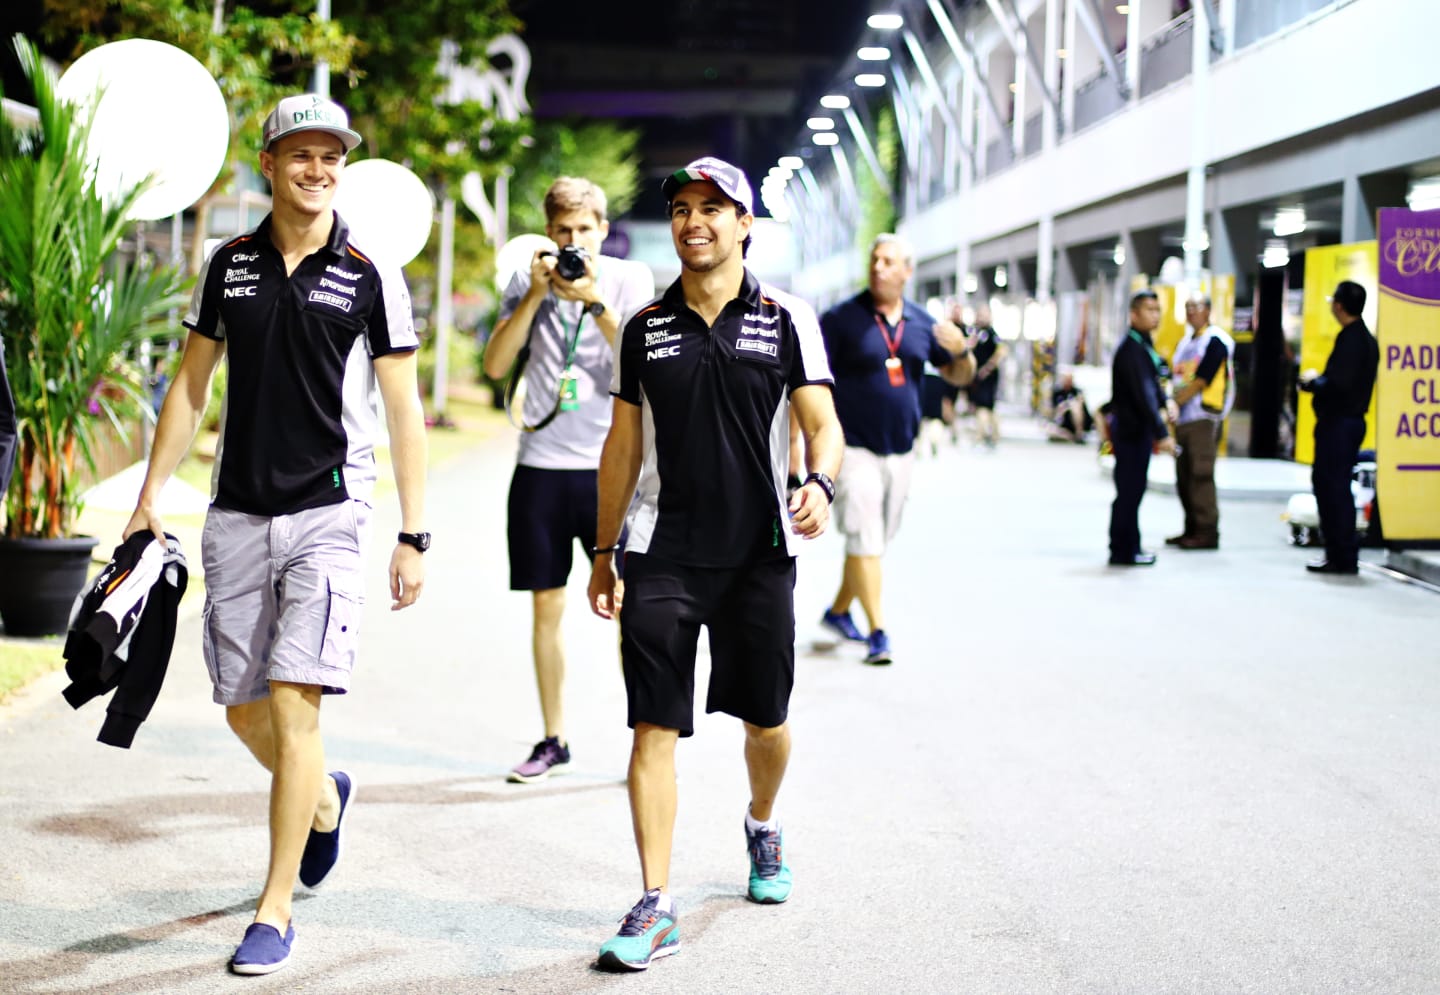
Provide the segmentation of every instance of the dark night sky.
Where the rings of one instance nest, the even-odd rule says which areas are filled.
[[[791,150],[803,119],[860,39],[866,15],[878,6],[869,0],[689,0],[556,3],[552,0],[514,0],[512,7],[525,24],[523,35],[534,60],[527,92],[537,115],[572,113],[590,102],[642,130],[642,167],[650,177],[682,154],[709,152],[733,159],[758,183],[777,156]],[[8,39],[18,30],[34,36],[42,21],[42,0],[0,1],[0,28],[4,41],[0,64],[6,96],[28,100]],[[627,104],[630,94],[649,94],[675,105],[660,110]],[[641,198],[634,211],[643,216],[659,215],[658,192]],[[333,0],[338,13],[345,0]]]

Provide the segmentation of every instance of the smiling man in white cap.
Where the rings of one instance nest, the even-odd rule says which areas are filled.
[[[600,464],[596,555],[589,590],[593,611],[607,619],[619,613],[623,667],[633,739],[628,785],[644,893],[600,951],[601,968],[636,971],[679,949],[678,914],[668,881],[677,800],[673,757],[679,737],[692,735],[696,652],[700,626],[710,631],[711,671],[706,708],[742,719],[751,799],[743,822],[750,859],[748,898],[764,905],[785,902],[792,880],[775,805],[790,753],[788,706],[794,673],[794,562],[802,542],[823,533],[844,444],[830,394],[831,377],[816,316],[807,304],[759,281],[743,264],[753,222],[751,187],[738,167],[705,157],[672,174],[662,183],[681,274],[665,293],[626,322],[616,346],[612,420]],[[805,436],[809,478],[787,499],[790,410]],[[617,587],[613,556],[629,508],[623,594]]]
[[[229,374],[202,548],[207,594],[202,623],[203,652],[217,703],[225,705],[228,725],[270,773],[270,864],[255,916],[229,965],[236,974],[268,974],[286,965],[295,936],[290,910],[296,880],[313,889],[326,879],[340,857],[341,827],[353,795],[353,779],[343,771],[326,772],[318,718],[323,695],[347,692],[356,655],[364,592],[361,555],[368,534],[378,436],[377,388],[383,399],[403,525],[388,567],[394,609],[408,607],[420,594],[429,535],[422,530],[426,438],[416,379],[416,339],[407,288],[399,271],[377,266],[330,206],[348,154],[361,140],[339,106],[315,94],[283,99],[265,123],[258,165],[272,187],[272,210],[256,229],[218,246],[201,270],[184,324],[190,329],[182,362],[161,410],[145,482],[124,536],[143,530],[164,536],[156,505],[161,489],[189,448],[210,396],[211,378],[223,357]]]

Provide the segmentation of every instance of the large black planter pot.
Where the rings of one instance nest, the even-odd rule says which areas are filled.
[[[66,630],[74,601],[86,582],[92,551],[99,541],[93,537],[51,539],[26,538],[18,539],[0,538],[0,618],[7,636],[38,636],[63,634]]]

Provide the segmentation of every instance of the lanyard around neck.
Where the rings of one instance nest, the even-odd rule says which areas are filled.
[[[877,325],[880,329],[891,358],[896,358],[903,336],[905,322],[903,316],[895,323],[895,335],[892,339],[884,319],[878,313],[873,316]]]
[[[1161,367],[1161,359],[1158,353],[1150,342],[1132,327],[1128,333],[1135,341],[1145,347],[1153,365],[1158,373]]]
[[[563,369],[571,369],[577,350],[581,327],[586,312],[582,306],[569,339],[565,362]],[[563,314],[560,319],[563,321]]]

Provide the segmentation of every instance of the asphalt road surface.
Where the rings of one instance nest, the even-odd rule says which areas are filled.
[[[641,975],[599,974],[594,953],[641,891],[623,781],[629,742],[613,627],[588,614],[577,564],[565,626],[570,653],[567,703],[574,772],[534,786],[503,782],[541,733],[529,655],[529,598],[508,591],[503,514],[513,445],[507,436],[432,473],[428,589],[414,610],[387,612],[382,542],[373,553],[362,659],[352,695],[326,701],[323,717],[329,759],[359,782],[342,863],[325,889],[295,902],[296,948],[290,967],[267,978],[233,978],[224,965],[248,923],[264,870],[267,777],[226,729],[200,661],[196,605],[183,618],[165,694],[128,752],[95,743],[104,704],[69,710],[56,674],[0,712],[0,992],[531,992],[1418,993],[1440,992],[1440,790],[1440,599],[1367,570],[1358,579],[1307,576],[1304,551],[1286,545],[1281,501],[1224,503],[1220,552],[1164,553],[1153,569],[1105,566],[1109,485],[1088,448],[1012,440],[993,453],[953,447],[920,462],[904,528],[885,560],[885,596],[897,661],[891,668],[864,667],[859,648],[821,645],[815,623],[837,584],[843,545],[827,535],[801,558],[797,596],[801,651],[792,710],[795,750],[780,804],[796,891],[782,907],[748,904],[742,819],[747,798],[738,721],[706,715],[679,751],[680,803],[671,885],[679,903],[682,950]],[[1147,547],[1179,528],[1176,498],[1151,492],[1141,512]],[[376,537],[396,530],[393,495],[377,511]]]

